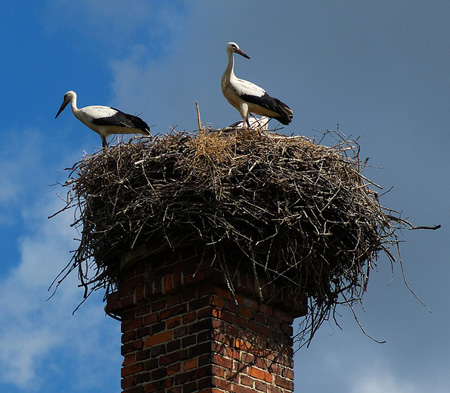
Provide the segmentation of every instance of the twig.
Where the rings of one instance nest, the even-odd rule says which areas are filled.
[[[197,101],[195,101],[197,114],[198,128],[198,130],[201,130],[202,128],[201,123],[201,119],[200,115],[199,106]]]

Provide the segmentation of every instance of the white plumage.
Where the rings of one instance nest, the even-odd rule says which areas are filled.
[[[271,119],[270,117],[264,116],[258,118],[254,116],[248,118],[248,122],[246,125],[243,120],[234,123],[229,126],[231,128],[241,128],[247,126],[251,129],[268,130],[268,124]]]
[[[70,102],[72,111],[75,117],[88,127],[100,135],[103,148],[107,148],[106,138],[112,134],[137,134],[150,135],[150,130],[148,125],[143,120],[136,116],[124,113],[114,108],[105,106],[89,106],[77,109],[77,94],[73,91],[68,91],[64,96],[63,102],[55,117],[56,119]]]
[[[223,94],[230,104],[238,110],[242,117],[244,125],[251,127],[247,116],[252,113],[276,119],[281,123],[285,125],[289,124],[293,117],[293,112],[288,106],[279,100],[268,95],[264,89],[248,81],[237,78],[234,73],[234,59],[233,54],[236,53],[246,58],[251,59],[245,52],[241,50],[237,44],[233,42],[229,42],[226,47],[226,51],[228,56],[228,63],[221,79],[221,86]]]

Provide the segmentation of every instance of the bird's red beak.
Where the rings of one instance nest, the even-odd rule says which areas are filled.
[[[244,51],[239,48],[239,50],[238,48],[235,52],[248,59],[250,59],[250,58]]]
[[[62,104],[55,117],[55,120],[59,115],[63,110],[64,110],[67,105],[69,101],[65,101],[65,99]]]

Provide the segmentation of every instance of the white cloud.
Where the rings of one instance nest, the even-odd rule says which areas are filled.
[[[353,378],[351,392],[356,393],[419,393],[423,392],[424,386],[420,387],[409,381],[406,381],[395,377],[388,369],[384,368],[382,369],[368,369],[362,374],[356,372]]]
[[[2,260],[2,265],[7,265],[6,275],[0,278],[0,390],[11,385],[19,390],[48,391],[56,376],[63,376],[64,391],[87,390],[83,384],[88,381],[90,389],[110,384],[112,391],[119,385],[121,357],[119,353],[120,343],[119,323],[104,315],[102,294],[94,295],[72,317],[72,312],[82,299],[83,292],[79,287],[76,273],[69,276],[51,299],[47,301],[51,293],[47,290],[53,280],[70,259],[70,251],[78,245],[72,238],[78,237],[77,231],[69,226],[74,218],[71,210],[48,220],[48,216],[59,210],[64,204],[55,194],[66,192],[57,187],[49,187],[47,178],[49,162],[45,162],[40,155],[39,133],[35,132],[18,149],[15,143],[10,144],[10,151],[2,159],[14,166],[14,181],[10,188],[14,190],[16,220],[22,223],[20,239],[1,246],[11,248],[18,244],[19,261]],[[117,378],[110,378],[114,372]],[[3,239],[8,235],[4,232]]]
[[[409,372],[406,375],[400,374],[399,369],[386,359],[377,359],[375,363],[368,361],[364,367],[357,367],[346,377],[349,379],[350,393],[420,393],[424,392],[431,393],[447,393],[449,384],[448,365],[442,365],[442,369],[436,369],[431,372],[425,372],[423,376]],[[411,359],[405,359],[406,364]]]
[[[74,248],[73,238],[74,234],[69,225],[71,218],[70,214],[63,214],[47,221],[46,212],[58,210],[57,203],[41,203],[41,209],[33,211],[40,218],[31,223],[37,230],[22,239],[20,249],[22,260],[1,283],[0,290],[0,348],[0,378],[4,381],[15,385],[20,388],[36,387],[37,381],[42,381],[51,376],[49,371],[43,372],[50,363],[58,364],[56,353],[70,352],[75,359],[75,368],[84,366],[81,357],[98,358],[119,345],[119,338],[108,347],[97,353],[102,329],[111,329],[112,326],[104,315],[103,306],[99,300],[87,303],[72,317],[72,312],[82,298],[82,291],[77,287],[76,274],[70,275],[50,301],[45,300],[51,295],[47,290],[53,279],[59,272],[70,257],[68,251]],[[106,338],[118,332],[114,329],[104,332]],[[59,364],[59,368],[74,367],[68,363],[66,366]]]
[[[12,216],[8,213],[12,206],[16,206],[19,199],[23,197],[27,187],[33,187],[41,179],[39,172],[35,172],[36,165],[42,160],[39,133],[36,129],[24,129],[20,130],[13,129],[4,131],[8,136],[8,144],[3,144],[0,148],[0,203],[5,218],[8,217],[10,221]],[[23,135],[28,135],[24,142]],[[4,225],[3,220],[0,220],[0,224]]]
[[[29,327],[25,330],[23,324],[14,325],[14,329],[8,322],[2,321],[3,326],[1,330],[2,336],[0,343],[2,350],[0,356],[1,372],[0,376],[3,381],[23,389],[29,388],[33,386],[37,387],[43,378],[37,375],[37,367],[41,368],[46,355],[59,342],[58,338],[54,336],[54,332],[47,328]]]
[[[76,42],[83,42],[84,50],[94,52],[102,51],[101,54],[114,57],[130,51],[135,44],[145,45],[155,56],[155,52],[164,51],[164,47],[177,37],[182,29],[185,12],[183,3],[178,1],[151,2],[144,0],[134,0],[132,7],[128,0],[101,0],[97,1],[81,0],[75,2],[68,0],[49,1],[41,18],[43,24],[50,35],[74,33],[78,36]]]

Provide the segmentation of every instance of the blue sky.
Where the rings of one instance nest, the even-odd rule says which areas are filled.
[[[199,105],[204,124],[220,128],[240,119],[237,111],[228,104],[220,92],[220,77],[226,65],[225,43],[235,40],[252,59],[236,58],[235,74],[256,83],[294,109],[294,119],[284,132],[312,137],[339,124],[342,131],[360,139],[362,158],[371,157],[364,175],[390,191],[380,201],[417,225],[443,225],[439,231],[403,231],[401,250],[408,283],[433,312],[429,313],[405,287],[398,264],[394,266],[393,281],[388,260],[381,255],[364,300],[365,311],[358,309],[358,317],[368,333],[386,344],[377,344],[361,333],[349,310],[342,307],[338,321],[343,330],[330,323],[324,324],[309,347],[295,353],[295,392],[380,393],[445,393],[450,385],[449,294],[450,150],[450,4],[446,1],[364,1],[356,0],[278,1],[128,1],[48,0],[34,3],[12,2],[0,6],[1,59],[0,106],[2,144],[0,155],[0,392],[120,392],[120,324],[104,315],[101,292],[92,297],[72,316],[82,294],[75,275],[68,278],[49,302],[48,286],[69,259],[78,235],[71,226],[73,211],[50,220],[46,218],[64,205],[65,190],[56,184],[66,181],[65,168],[98,149],[101,139],[75,119],[68,109],[54,119],[66,90],[76,90],[80,106],[99,104],[115,106],[127,112],[140,114],[156,133],[196,129],[195,100]]]

